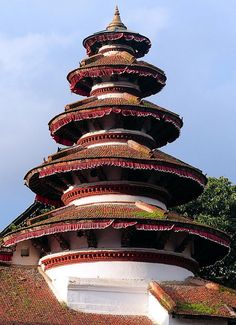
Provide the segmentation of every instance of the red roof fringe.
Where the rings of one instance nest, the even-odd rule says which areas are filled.
[[[187,232],[215,242],[226,247],[229,247],[229,241],[218,236],[199,229],[192,229],[182,226],[177,226],[173,223],[172,225],[144,224],[132,221],[128,222],[121,222],[110,219],[105,221],[97,221],[74,223],[69,223],[53,224],[45,226],[35,227],[35,230],[28,229],[24,230],[19,234],[12,234],[5,240],[4,245],[5,247],[11,246],[18,242],[29,239],[62,232],[75,231],[83,229],[104,229],[111,226],[116,229],[126,228],[134,225],[137,230],[156,231],[168,231],[172,230],[178,232]]]
[[[197,176],[194,172],[186,170],[186,166],[185,169],[181,169],[181,165],[177,168],[169,166],[165,166],[146,162],[147,163],[141,162],[136,162],[117,158],[104,158],[100,160],[91,158],[90,160],[82,161],[83,160],[75,161],[67,161],[63,163],[62,162],[58,163],[54,163],[54,165],[50,165],[43,167],[39,174],[39,178],[41,178],[52,175],[56,173],[68,172],[75,170],[80,170],[92,168],[95,168],[99,166],[113,166],[126,168],[147,170],[151,170],[151,169],[163,172],[174,174],[179,176],[185,178],[191,179],[199,184],[204,187],[205,185],[205,180],[202,175]]]
[[[84,90],[76,87],[77,83],[81,81],[83,78],[87,77],[94,78],[104,76],[109,76],[113,74],[118,74],[120,75],[125,73],[130,74],[136,74],[140,77],[151,77],[155,79],[164,86],[165,84],[165,78],[163,74],[159,71],[158,71],[153,68],[143,66],[129,67],[126,66],[122,67],[109,67],[105,66],[101,69],[96,67],[92,68],[80,68],[80,69],[70,73],[74,75],[70,78],[69,77],[71,91],[78,94],[82,96],[89,96],[89,91]],[[150,95],[153,93],[147,90],[144,96]]]
[[[12,258],[13,253],[0,253],[0,262],[9,262],[13,259]]]
[[[111,41],[118,40],[122,38],[127,41],[131,41],[133,40],[140,43],[142,42],[146,43],[146,49],[138,52],[142,52],[136,57],[140,57],[147,53],[151,45],[151,43],[149,39],[143,36],[131,33],[110,33],[106,32],[102,33],[101,31],[101,33],[97,35],[93,35],[89,37],[84,40],[84,45],[86,49],[87,53],[89,57],[93,52],[91,48],[94,44],[98,42],[99,43],[106,42],[107,40]]]
[[[176,232],[187,232],[191,234],[197,235],[201,237],[215,242],[224,246],[229,247],[230,243],[228,240],[224,239],[223,239],[218,236],[202,230],[189,228],[181,226],[177,226],[174,224],[170,226],[159,225],[149,224],[140,224],[136,225],[136,230],[158,231],[171,230],[172,230]]]
[[[132,222],[123,222],[115,221],[114,223],[113,221],[112,227],[116,229],[120,229],[129,227],[134,226],[138,223],[136,221]]]
[[[4,246],[8,247],[15,244],[15,243],[23,241],[28,239],[40,237],[45,235],[49,235],[62,232],[75,231],[83,229],[104,229],[108,227],[112,224],[114,220],[108,220],[104,221],[93,222],[79,223],[64,223],[55,225],[53,224],[43,228],[41,227],[36,228],[36,230],[25,230],[21,233],[14,236],[14,235],[10,238],[5,241]]]
[[[120,114],[120,113],[124,116],[133,116],[144,117],[151,116],[158,120],[163,120],[172,124],[179,130],[181,127],[180,123],[177,122],[177,119],[174,119],[169,116],[162,114],[158,112],[153,112],[147,108],[145,111],[140,110],[136,107],[131,109],[124,108],[110,107],[103,107],[99,109],[89,111],[82,111],[69,112],[62,114],[67,116],[61,117],[60,115],[56,122],[53,121],[50,125],[50,130],[52,134],[65,125],[71,122],[84,120],[85,119],[100,118],[111,113]]]
[[[46,205],[57,207],[61,207],[63,206],[62,202],[54,200],[52,200],[40,195],[36,195],[35,200],[36,201],[42,203]]]

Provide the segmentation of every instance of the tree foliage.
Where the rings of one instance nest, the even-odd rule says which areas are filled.
[[[187,204],[181,206],[176,209],[178,213],[193,217],[195,221],[206,224],[212,227],[220,229],[230,234],[232,238],[231,252],[221,261],[212,266],[203,268],[199,271],[201,276],[218,282],[236,289],[236,186],[228,179],[223,177],[217,178],[209,177],[206,188],[201,196]]]

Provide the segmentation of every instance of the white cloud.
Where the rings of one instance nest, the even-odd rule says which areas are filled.
[[[55,50],[59,50],[63,47],[67,47],[72,40],[72,36],[65,37],[53,34],[46,35],[40,34],[29,34],[24,36],[15,38],[7,38],[0,35],[0,108],[1,112],[0,125],[2,133],[0,140],[0,144],[1,148],[5,148],[11,144],[14,145],[15,133],[19,131],[18,139],[22,137],[28,130],[37,129],[34,124],[44,120],[47,116],[43,115],[51,109],[56,98],[51,98],[45,92],[45,96],[40,96],[44,89],[44,85],[48,84],[49,72],[50,70],[50,81],[53,86],[57,79],[57,64],[54,56]],[[28,143],[34,142],[32,139],[28,139]]]
[[[127,18],[126,20],[129,21],[128,28],[132,29],[136,28],[141,34],[148,35],[151,39],[155,38],[159,31],[166,28],[170,25],[170,13],[167,7],[159,6],[153,6],[147,7],[146,4],[143,8],[139,7],[134,8],[126,14]]]
[[[63,110],[63,104],[65,100],[63,93],[59,93],[58,96],[54,96],[50,93],[50,89],[58,88],[59,78],[58,76],[63,68],[58,72],[58,61],[54,54],[57,52],[62,55],[69,49],[71,44],[75,43],[74,39],[76,35],[32,34],[33,33],[19,37],[9,38],[0,34],[0,127],[1,131],[0,144],[1,155],[0,164],[0,190],[8,211],[7,216],[13,214],[14,206],[8,206],[7,201],[11,196],[21,197],[25,191],[23,184],[23,178],[27,170],[41,163],[44,157],[55,151],[57,146],[50,137],[47,126],[48,120],[58,111]],[[26,203],[22,200],[22,210]]]
[[[51,34],[47,35],[39,34],[29,34],[21,37],[11,38],[7,38],[0,35],[0,67],[1,75],[5,74],[4,79],[9,77],[9,73],[13,73],[17,75],[17,78],[22,73],[37,72],[38,68],[42,66],[45,61],[51,49],[57,46],[67,46],[70,41],[71,41],[71,37],[67,37],[59,35]]]

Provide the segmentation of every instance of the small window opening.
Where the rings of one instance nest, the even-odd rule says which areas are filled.
[[[29,256],[29,248],[22,248],[21,251],[21,256],[24,257]]]

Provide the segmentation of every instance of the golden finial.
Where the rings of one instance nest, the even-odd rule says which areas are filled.
[[[115,11],[113,19],[111,23],[107,26],[106,30],[113,31],[117,30],[115,29],[127,30],[127,27],[123,24],[121,20],[119,10],[117,5],[115,8]]]

